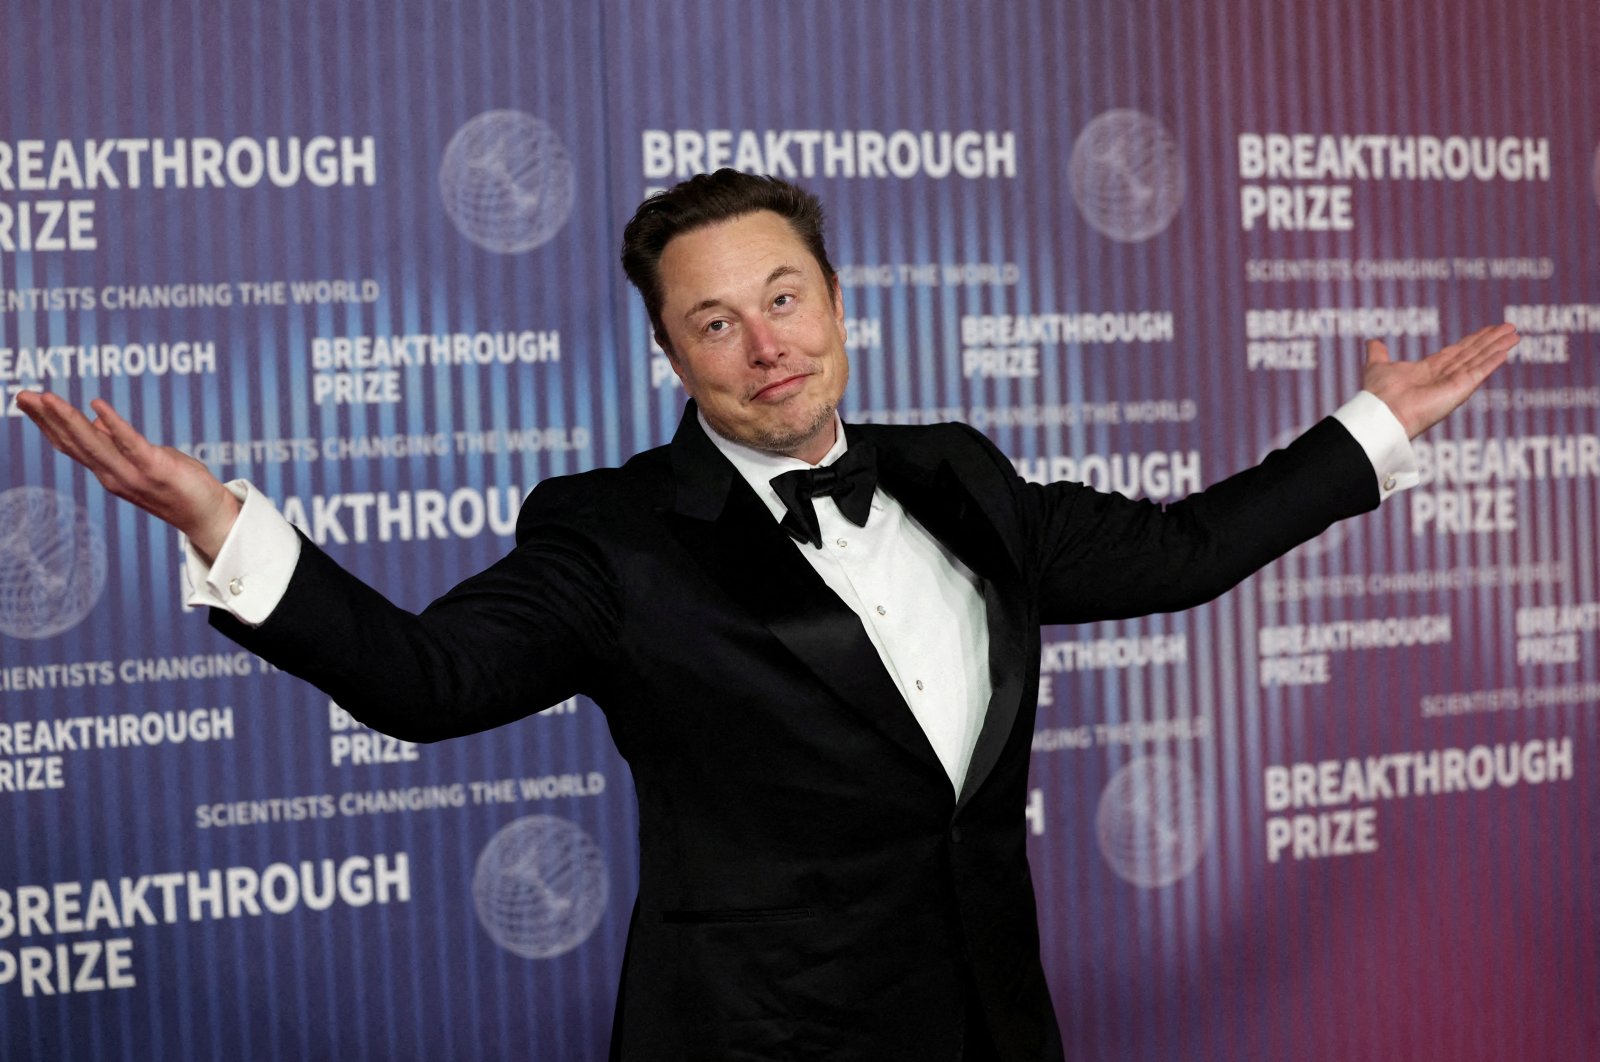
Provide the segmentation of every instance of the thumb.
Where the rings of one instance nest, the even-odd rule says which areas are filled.
[[[1381,340],[1368,338],[1365,342],[1366,352],[1366,364],[1369,366],[1387,363],[1391,360],[1387,347]]]

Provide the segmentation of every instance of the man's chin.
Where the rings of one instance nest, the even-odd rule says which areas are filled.
[[[796,456],[816,445],[821,436],[830,446],[833,440],[832,430],[835,417],[835,407],[827,406],[798,425],[743,425],[738,427],[719,423],[708,418],[708,422],[723,437],[739,444],[768,453],[786,456]]]

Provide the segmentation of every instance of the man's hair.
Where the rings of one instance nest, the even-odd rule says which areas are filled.
[[[830,289],[837,278],[825,248],[823,207],[817,197],[797,186],[774,177],[748,174],[726,167],[710,174],[699,174],[645,200],[624,229],[621,260],[624,271],[643,298],[657,341],[666,349],[667,339],[661,318],[663,294],[658,264],[667,244],[678,235],[759,211],[770,211],[784,218],[817,262]]]

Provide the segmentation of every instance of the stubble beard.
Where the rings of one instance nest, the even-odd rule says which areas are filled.
[[[730,440],[763,452],[785,456],[794,456],[836,419],[837,401],[824,401],[817,409],[814,415],[800,427],[787,430],[777,426],[767,428],[752,426],[740,433],[708,419],[714,429]]]
[[[836,415],[836,402],[823,402],[808,425],[804,429],[784,434],[771,433],[761,441],[754,445],[769,452],[793,456],[808,443],[832,424]]]

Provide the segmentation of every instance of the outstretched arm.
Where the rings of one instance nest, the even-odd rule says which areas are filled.
[[[1416,362],[1392,361],[1385,343],[1375,339],[1366,341],[1367,360],[1362,373],[1362,388],[1383,400],[1399,419],[1409,438],[1415,438],[1460,406],[1504,360],[1520,338],[1512,324],[1501,324],[1482,329]]]
[[[101,398],[90,402],[96,416],[92,421],[58,395],[24,391],[17,396],[17,404],[43,432],[54,447],[87,468],[113,495],[127,500],[180,530],[209,563],[219,550],[240,509],[240,503],[200,461],[169,446],[155,446]]]
[[[421,742],[483,730],[553,704],[582,688],[586,677],[599,672],[594,658],[615,640],[614,582],[585,541],[550,520],[518,537],[522,545],[491,568],[463,582],[418,615],[398,607],[342,568],[308,541],[292,537],[296,552],[277,589],[258,618],[247,619],[233,601],[211,610],[210,623],[239,644],[324,690],[359,719],[389,734]],[[211,565],[241,511],[235,496],[198,461],[176,449],[151,443],[104,401],[93,402],[93,421],[57,395],[26,393],[18,401],[55,447],[84,466],[110,491],[184,532]],[[544,496],[562,498],[559,485],[550,484]],[[545,511],[558,513],[570,507],[556,500]],[[237,553],[237,533],[226,548]],[[238,529],[253,535],[259,524]]]
[[[1400,436],[1412,439],[1459,407],[1506,358],[1518,338],[1514,327],[1502,324],[1480,330],[1417,362],[1392,361],[1383,342],[1369,341],[1361,386],[1388,406],[1398,424],[1386,423],[1383,438],[1365,439],[1326,420],[1260,464],[1173,504],[1133,501],[1065,483],[1028,489],[1025,500],[1038,506],[1042,545],[1041,608],[1044,622],[1080,622],[1186,608],[1211,598],[1336,520],[1373,508],[1379,501],[1372,446]]]

